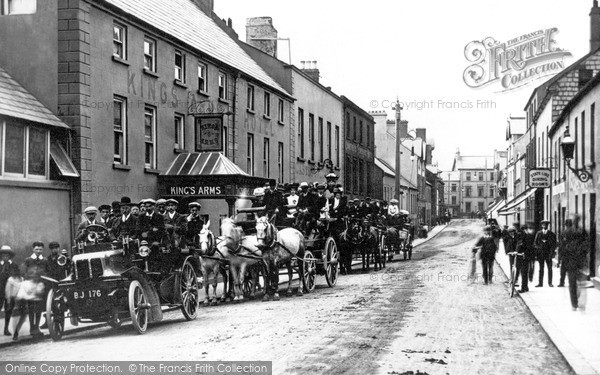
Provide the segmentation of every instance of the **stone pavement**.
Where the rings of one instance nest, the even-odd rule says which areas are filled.
[[[557,268],[553,268],[553,288],[548,287],[547,283],[542,288],[536,288],[538,277],[538,264],[536,263],[534,281],[529,283],[529,292],[520,294],[521,298],[544,329],[550,338],[561,352],[575,373],[582,375],[595,375],[600,374],[600,292],[590,283],[582,283],[585,287],[580,289],[580,308],[572,312],[568,288],[568,280],[565,280],[565,288],[557,288],[561,271]],[[500,249],[496,256],[496,260],[507,277],[510,273],[510,269],[508,257],[504,251],[502,241],[500,241]],[[545,275],[545,282],[547,282],[547,275]]]

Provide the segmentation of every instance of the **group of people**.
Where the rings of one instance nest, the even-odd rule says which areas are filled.
[[[155,200],[150,198],[141,200],[139,204],[132,203],[130,197],[122,197],[120,202],[113,202],[113,206],[102,205],[98,208],[91,206],[84,209],[85,219],[77,228],[76,241],[83,242],[90,240],[89,225],[101,225],[107,229],[108,235],[104,240],[110,242],[126,238],[144,240],[150,246],[165,246],[172,249],[185,247],[187,243],[192,243],[204,224],[204,220],[200,215],[201,204],[197,202],[188,203],[188,214],[182,214],[178,212],[179,201],[172,199],[161,199]]]
[[[340,219],[346,217],[371,221],[380,221],[390,225],[399,223],[401,214],[397,199],[392,199],[389,203],[376,201],[367,196],[364,200],[357,199],[348,199],[342,186],[336,183],[338,177],[332,173],[326,176],[327,183],[316,183],[310,184],[306,182],[282,185],[278,187],[276,181],[272,180],[263,187],[255,189],[253,194],[255,198],[252,207],[263,209],[258,211],[258,215],[267,215],[278,225],[289,224],[308,234],[315,228],[317,219]]]
[[[529,283],[534,281],[535,262],[538,262],[539,267],[537,287],[544,287],[544,276],[547,275],[547,285],[553,288],[553,275],[552,262],[558,251],[558,261],[557,265],[560,269],[560,279],[558,287],[564,287],[566,277],[568,279],[571,303],[574,310],[578,307],[577,279],[579,271],[584,265],[587,259],[587,253],[589,246],[586,232],[579,225],[579,215],[574,215],[569,219],[565,220],[564,229],[559,238],[550,228],[550,221],[545,220],[541,222],[541,229],[536,233],[531,225],[521,225],[517,222],[511,227],[505,226],[502,230],[494,225],[488,225],[484,227],[484,235],[478,239],[473,249],[474,253],[480,250],[480,255],[483,269],[482,274],[485,284],[491,283],[493,276],[493,265],[499,242],[502,238],[505,253],[509,255],[510,268],[516,261],[517,277],[516,283],[520,279],[520,293],[525,293],[529,291]]]
[[[48,286],[41,277],[45,276],[54,280],[63,280],[70,272],[70,260],[66,249],[60,250],[60,244],[54,241],[49,244],[50,254],[46,259],[43,254],[45,245],[41,242],[37,241],[32,244],[32,254],[20,265],[13,261],[16,253],[7,245],[0,247],[0,309],[4,308],[5,315],[4,336],[13,336],[13,340],[18,340],[20,330],[28,316],[30,327],[30,334],[35,337],[43,336],[41,329],[47,328],[47,324],[40,325],[42,313],[45,309],[45,298],[47,294]],[[13,335],[10,330],[10,323],[14,312],[19,315],[18,321]]]

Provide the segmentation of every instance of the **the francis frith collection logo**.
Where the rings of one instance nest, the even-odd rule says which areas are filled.
[[[502,43],[491,37],[486,38],[480,41],[472,41],[464,49],[465,58],[472,64],[465,69],[463,76],[464,81],[469,87],[479,88],[498,83],[501,87],[500,92],[512,90],[526,85],[535,80],[558,73],[565,68],[564,58],[571,56],[570,52],[557,47],[554,36],[558,31],[557,27],[539,30],[523,35]]]

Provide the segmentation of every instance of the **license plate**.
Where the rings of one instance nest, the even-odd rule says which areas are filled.
[[[73,300],[90,299],[101,298],[102,296],[102,290],[98,289],[89,289],[91,290],[78,291],[74,291],[73,294]]]

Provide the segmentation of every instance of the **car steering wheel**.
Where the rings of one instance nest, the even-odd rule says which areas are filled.
[[[85,229],[85,237],[88,242],[95,242],[102,241],[109,236],[109,231],[105,226],[97,224],[89,224]]]

